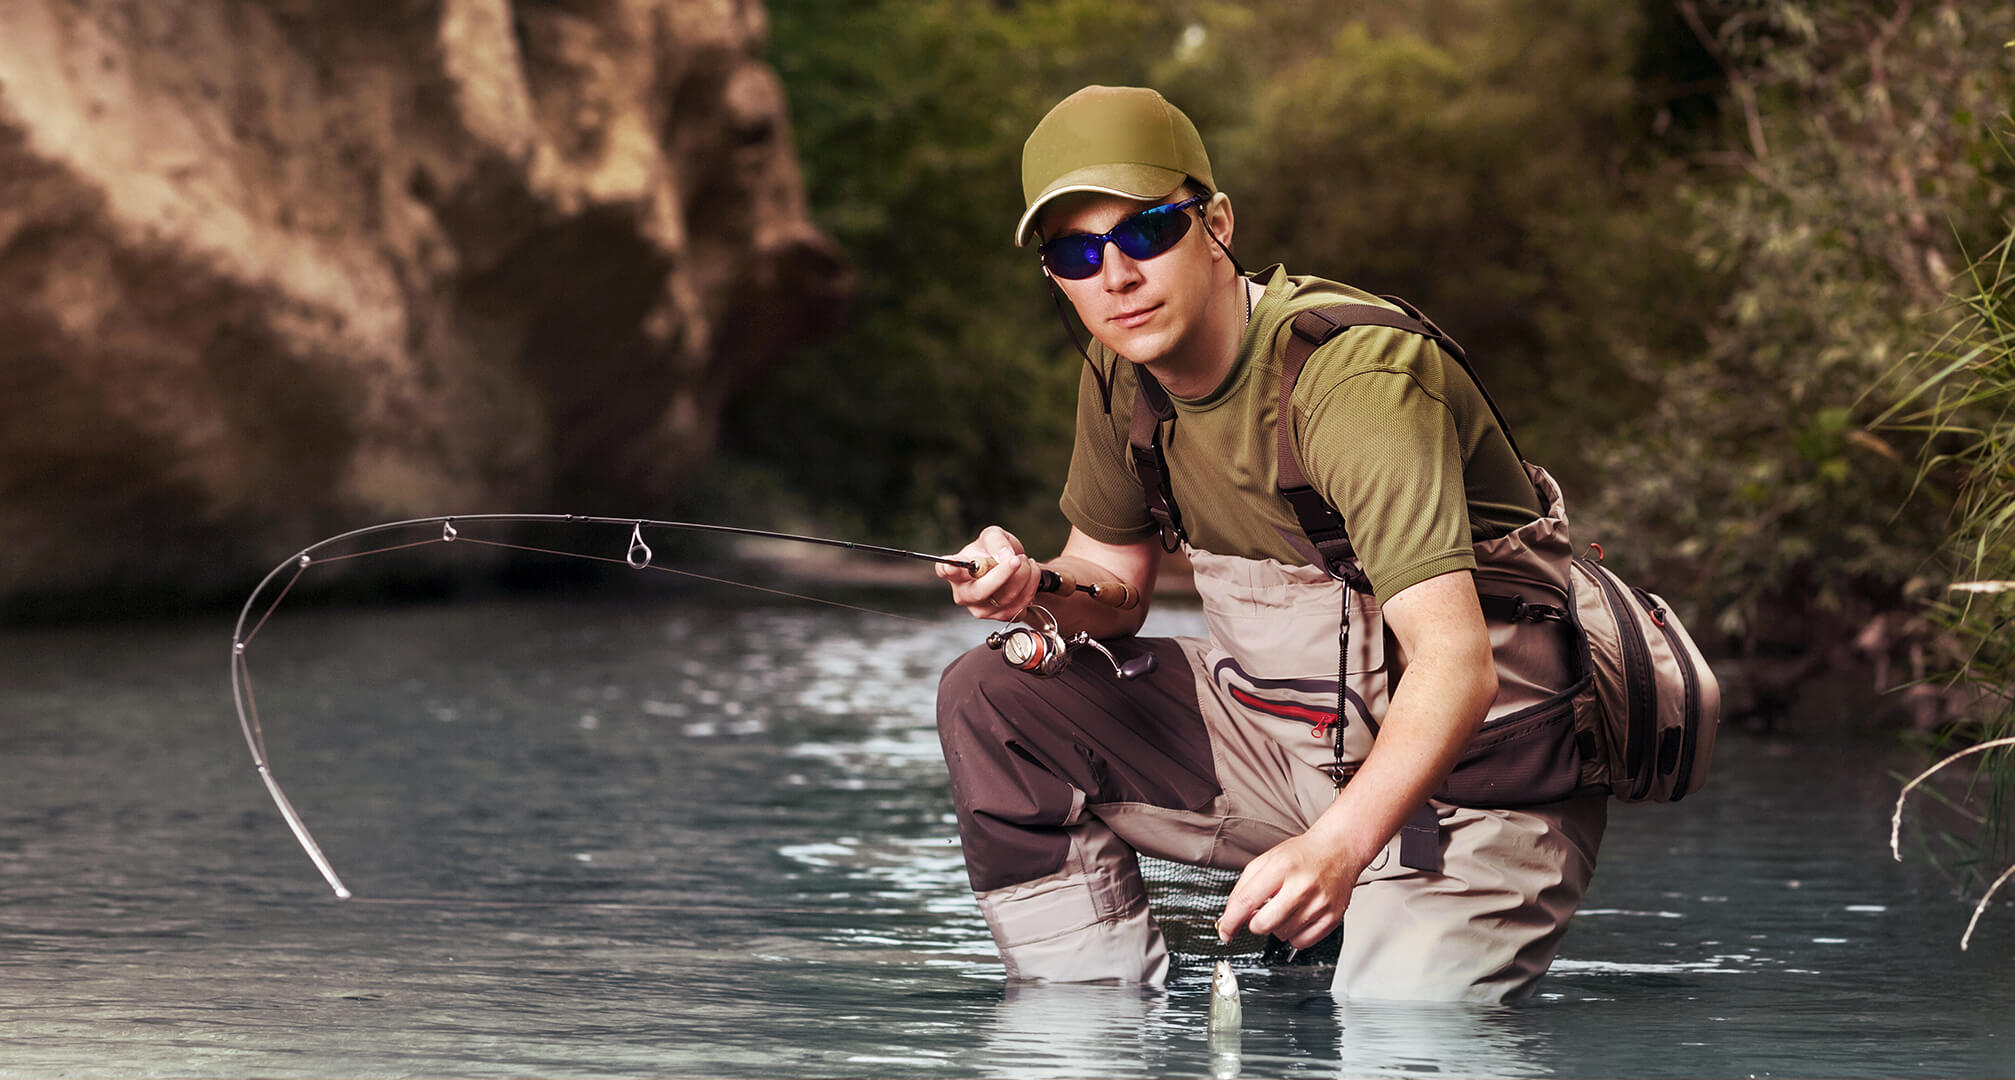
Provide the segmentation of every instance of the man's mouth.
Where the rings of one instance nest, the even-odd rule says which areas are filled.
[[[1158,304],[1151,306],[1120,313],[1109,321],[1120,327],[1128,329],[1138,327],[1144,323],[1162,306]]]

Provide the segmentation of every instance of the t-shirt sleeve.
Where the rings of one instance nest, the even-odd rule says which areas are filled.
[[[1447,572],[1475,568],[1462,455],[1455,417],[1446,399],[1422,384],[1421,351],[1436,347],[1417,335],[1378,326],[1349,331],[1324,347],[1349,353],[1352,363],[1322,366],[1345,374],[1317,382],[1318,397],[1306,404],[1298,440],[1309,479],[1342,514],[1351,542],[1379,599],[1386,600],[1412,585]],[[1320,352],[1309,363],[1313,369],[1322,358]]]
[[[1131,381],[1114,374],[1111,415],[1104,412],[1102,395],[1090,364],[1081,368],[1075,439],[1060,508],[1075,529],[1100,542],[1117,545],[1132,544],[1157,532],[1132,469],[1126,435],[1136,391]],[[1100,354],[1096,358],[1116,366],[1125,363]]]

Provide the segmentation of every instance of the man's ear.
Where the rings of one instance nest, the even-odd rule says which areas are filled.
[[[1206,225],[1224,248],[1229,249],[1232,244],[1234,224],[1234,215],[1230,198],[1226,193],[1220,191],[1212,196],[1206,207],[1205,219]]]

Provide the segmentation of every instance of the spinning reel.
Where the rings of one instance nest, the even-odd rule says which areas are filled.
[[[1089,646],[1111,663],[1118,678],[1134,679],[1153,671],[1156,665],[1154,654],[1144,652],[1122,664],[1107,647],[1082,630],[1068,638],[1064,637],[1052,613],[1040,605],[1031,605],[1020,614],[1021,622],[990,634],[986,641],[987,647],[1000,651],[1009,666],[1042,678],[1054,677],[1067,666],[1071,647]]]

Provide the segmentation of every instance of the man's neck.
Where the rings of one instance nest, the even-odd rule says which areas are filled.
[[[1235,274],[1225,286],[1214,291],[1206,319],[1200,327],[1192,349],[1167,356],[1145,366],[1171,395],[1192,399],[1205,397],[1221,385],[1234,367],[1253,301],[1251,286],[1244,277]]]

